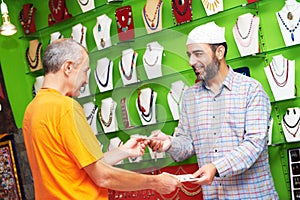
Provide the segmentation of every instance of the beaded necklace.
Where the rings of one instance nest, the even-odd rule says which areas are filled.
[[[280,20],[286,29],[286,30],[290,32],[292,41],[294,42],[295,38],[294,33],[295,31],[298,27],[300,23],[300,16],[299,18],[296,25],[293,29],[289,29],[291,28],[289,27],[288,26],[281,16],[279,12],[277,13],[279,18],[280,18]]]
[[[27,14],[27,18],[24,17],[24,12],[25,12],[23,8],[20,12],[19,18],[21,23],[21,24],[25,31],[25,34],[29,34],[30,32],[30,28],[32,20],[32,19],[34,8],[32,3],[30,6],[30,8]]]
[[[108,82],[109,78],[109,73],[110,75],[109,71],[110,72],[111,61],[110,59],[107,69],[106,82],[104,83],[103,84],[98,75],[98,71],[96,69],[95,72],[96,78],[98,82],[99,82],[102,87],[107,87],[109,80]]]
[[[59,11],[63,9],[61,7],[62,5],[62,0],[58,0],[57,2],[57,6],[54,5],[54,0],[50,0],[51,10],[55,12],[55,14],[58,14]]]
[[[288,116],[289,114],[289,110],[287,110],[287,112],[283,117],[283,122],[285,123],[283,123],[288,133],[292,135],[294,137],[296,137],[297,132],[298,133],[300,125],[300,115],[297,121],[294,125],[291,125],[287,123],[285,118],[287,114]],[[289,129],[294,129],[292,128],[296,128],[296,130],[294,133]],[[297,110],[293,109],[294,114],[296,115],[296,111]]]
[[[254,20],[255,16],[253,14],[253,18],[252,16],[250,23],[249,28],[246,35],[244,37],[241,33],[240,30],[238,23],[239,19],[238,17],[234,27],[235,32],[238,34],[237,37],[237,38],[239,42],[242,46],[247,47],[250,45],[253,38],[253,34],[252,33],[254,29]]]
[[[97,111],[97,106],[95,104],[90,114],[86,117],[88,122],[89,122],[90,126],[92,123],[95,115],[96,109]]]
[[[35,56],[34,59],[32,59],[29,53],[29,48],[26,49],[26,57],[29,65],[31,69],[36,69],[38,67],[40,60],[40,53],[42,45],[42,43],[39,43],[37,46],[37,48],[35,52]]]
[[[138,106],[138,108],[141,113],[142,118],[147,122],[150,122],[152,119],[152,112],[153,102],[154,96],[154,92],[151,88],[151,91],[150,100],[148,113],[146,113],[146,109],[141,105],[140,95],[141,93],[139,90],[137,102]]]
[[[130,67],[130,71],[129,75],[126,74],[123,64],[123,57],[121,58],[120,63],[121,70],[123,75],[127,80],[131,80],[133,74],[133,70],[135,63],[136,52],[134,50],[132,57],[131,65]]]
[[[83,0],[78,0],[79,2],[82,6],[86,6],[89,2],[89,0],[86,0],[86,2],[81,1]]]
[[[112,121],[113,113],[114,104],[115,103],[111,102],[109,115],[108,120],[109,121],[105,121],[102,114],[102,108],[100,108],[99,115],[99,117],[101,121],[105,127],[109,127],[111,125]]]
[[[158,26],[159,22],[160,14],[160,8],[162,1],[160,0],[159,1],[156,7],[153,18],[150,18],[148,14],[146,12],[146,5],[144,6],[143,11],[143,15],[146,23],[148,27],[152,30],[156,30]],[[157,17],[157,21],[155,26],[154,22],[156,19]],[[148,23],[151,22],[151,25]]]
[[[275,64],[270,63],[269,65],[270,71],[275,83],[280,87],[284,87],[286,84],[288,80],[289,66],[289,62],[287,59],[286,64],[286,76],[284,81],[280,83],[276,78],[276,77],[272,69],[273,68],[275,68],[271,66],[271,64],[273,65]]]
[[[180,113],[180,105],[182,98],[185,86],[183,84],[183,86],[180,92],[178,100],[174,95],[174,94],[172,90],[169,91],[171,92],[169,92],[171,97],[176,104],[177,105],[178,113],[179,115]]]

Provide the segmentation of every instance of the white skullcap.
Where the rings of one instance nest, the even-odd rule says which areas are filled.
[[[225,37],[225,29],[224,27],[220,27],[213,22],[210,22],[199,26],[195,28],[189,33],[186,45],[194,43],[198,43],[215,44],[226,42]]]

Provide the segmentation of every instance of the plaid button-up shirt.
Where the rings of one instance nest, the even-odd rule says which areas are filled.
[[[168,152],[174,160],[179,161],[183,160],[195,154],[200,168],[204,164],[214,163],[219,173],[220,177],[216,177],[211,185],[202,185],[204,199],[279,199],[275,190],[269,164],[267,141],[267,130],[270,117],[271,106],[267,95],[259,82],[249,77],[235,72],[229,66],[229,71],[218,94],[214,94],[203,82],[199,82],[185,91],[182,102],[182,110],[178,126],[172,138],[172,145]]]

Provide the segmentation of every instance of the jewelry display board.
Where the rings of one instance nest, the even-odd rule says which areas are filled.
[[[120,41],[124,41],[128,40],[133,39],[135,35],[134,32],[134,22],[133,17],[132,10],[131,6],[126,6],[118,8],[117,8],[115,12],[116,23],[117,25],[118,36]]]
[[[96,82],[100,92],[103,92],[108,91],[113,89],[113,62],[106,57],[104,58],[102,58],[97,61],[97,66],[94,72]]]
[[[117,104],[111,97],[107,97],[109,98],[102,99],[101,104],[100,111],[99,109],[98,116],[100,121],[103,129],[104,133],[114,132],[118,130],[118,124],[116,114],[116,110]]]
[[[192,0],[172,0],[172,11],[174,22],[177,26],[178,25],[192,21]]]
[[[201,0],[207,15],[209,16],[217,13],[223,11],[223,0]]]
[[[26,50],[26,54],[25,52],[26,59],[28,63],[30,71],[37,71],[42,69],[42,58],[41,60],[42,52],[41,54],[42,48],[42,43],[35,39],[36,40],[32,40],[29,42],[29,46]]]
[[[101,15],[96,18],[97,22],[94,27],[93,30],[94,39],[98,49],[99,50],[109,47],[112,45],[111,42],[110,34],[111,24],[112,20],[106,14],[102,14],[104,15]]]
[[[291,191],[290,189],[291,198],[292,200],[296,200],[300,199],[300,148],[294,148],[292,149],[288,149],[288,162],[290,183]]]
[[[6,133],[0,135],[0,158],[1,162],[0,163],[1,176],[0,183],[0,199],[7,199],[20,200],[22,199],[21,186],[21,185],[18,172],[18,167],[16,162],[15,153],[13,146],[13,139]]]
[[[50,34],[50,39],[49,43],[51,43],[56,40],[59,39],[64,38],[64,36],[58,31]]]
[[[152,90],[154,89],[149,88],[145,88],[138,91],[138,97],[136,101],[136,107],[139,114],[140,119],[143,125],[148,125],[157,123],[156,122],[156,105],[155,107],[157,97],[157,93]]]
[[[94,0],[77,0],[80,7],[82,11],[82,12],[86,12],[94,9],[95,7],[95,5]]]
[[[71,38],[81,44],[86,48],[87,48],[86,37],[87,28],[80,23],[72,27],[72,29]]]
[[[24,4],[22,10],[20,12],[19,19],[20,21],[25,35],[36,32],[35,18],[35,14],[37,10],[33,5],[34,4]]]
[[[99,134],[98,133],[97,124],[97,118],[98,106],[93,102],[88,102],[84,104],[83,103],[83,108],[88,122],[92,129],[95,135]]]
[[[49,0],[48,4],[50,12],[50,13],[48,16],[48,25],[50,26],[54,24],[58,23],[67,19],[71,18],[72,16],[68,11],[68,9],[66,5],[65,0]]]
[[[122,55],[119,62],[119,69],[121,77],[122,80],[124,85],[127,85],[138,82],[137,81],[136,62],[137,61],[138,53],[131,48],[122,51]]]

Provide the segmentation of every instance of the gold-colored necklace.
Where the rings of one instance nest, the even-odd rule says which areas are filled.
[[[215,12],[217,7],[218,7],[220,3],[219,0],[214,0],[212,3],[211,0],[202,0],[202,2],[206,9],[210,9],[208,10]]]

